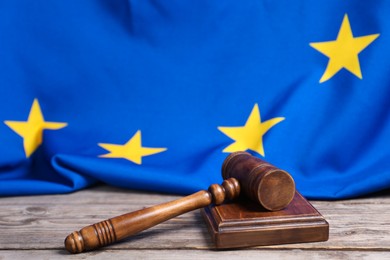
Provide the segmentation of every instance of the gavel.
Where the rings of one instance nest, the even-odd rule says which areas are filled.
[[[279,169],[272,165],[246,152],[236,152],[229,155],[224,161],[222,167],[222,175],[224,180],[222,185],[213,184],[206,190],[202,190],[191,195],[169,202],[136,211],[115,217],[83,228],[68,235],[65,240],[65,248],[71,253],[79,253],[105,246],[124,239],[172,218],[196,209],[208,206],[212,203],[216,205],[222,204],[226,199],[231,200],[236,198],[240,195],[241,191],[248,197],[259,204],[265,209],[271,211],[276,211],[285,208],[293,199],[295,192],[295,184],[293,179],[286,171]]]

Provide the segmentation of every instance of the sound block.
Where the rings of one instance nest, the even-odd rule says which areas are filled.
[[[268,211],[252,201],[241,199],[237,201],[220,205],[211,205],[200,210],[208,227],[208,229],[217,248],[221,249],[283,244],[326,241],[329,236],[329,224],[319,212],[300,194],[297,191],[293,200],[285,209],[273,212]]]

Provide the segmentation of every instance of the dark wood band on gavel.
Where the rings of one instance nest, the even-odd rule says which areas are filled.
[[[252,199],[258,202],[267,209],[272,210],[278,210],[288,205],[294,196],[295,190],[294,181],[288,173],[278,169],[267,163],[244,152],[238,152],[230,155],[225,159],[222,169],[222,175],[225,180],[221,185],[215,184],[211,185],[207,191],[203,190],[183,198],[173,201],[125,214],[85,227],[68,235],[65,241],[65,246],[68,251],[72,253],[79,253],[85,251],[92,250],[115,242],[131,236],[167,220],[190,211],[210,205],[212,203],[218,205],[222,203],[227,199],[231,200],[239,196],[241,189]]]
[[[222,175],[224,179],[235,178],[239,180],[241,188],[245,195],[265,208],[271,211],[276,211],[285,208],[293,199],[295,192],[295,183],[292,177],[286,172],[258,158],[253,156],[246,152],[237,152],[229,155],[225,160],[222,166]]]

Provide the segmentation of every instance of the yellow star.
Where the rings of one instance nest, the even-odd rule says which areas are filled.
[[[362,75],[358,55],[362,51],[377,38],[380,34],[374,34],[358,37],[353,37],[353,36],[349,20],[347,14],[345,14],[336,40],[334,41],[319,42],[315,43],[310,43],[311,48],[312,47],[326,56],[330,58],[326,69],[320,80],[320,83],[327,81],[343,68],[345,68],[359,78],[362,79]]]
[[[109,151],[110,153],[98,156],[105,158],[123,158],[140,165],[142,162],[142,157],[145,156],[151,155],[162,152],[168,150],[165,148],[155,148],[143,147],[141,143],[141,132],[139,129],[134,135],[128,142],[123,145],[114,144],[100,143],[98,145],[105,149]]]
[[[66,123],[54,122],[50,122],[44,121],[44,119],[38,100],[34,99],[27,121],[3,121],[6,125],[23,138],[23,143],[26,157],[28,158],[42,143],[43,135],[43,130],[49,129],[50,130],[55,130],[60,129],[68,125]]]
[[[264,156],[263,137],[268,130],[286,118],[280,117],[274,118],[261,123],[260,112],[257,104],[255,104],[244,126],[238,127],[218,127],[219,130],[229,137],[235,141],[235,142],[224,149],[223,152],[227,152],[244,151],[249,149],[254,151]]]

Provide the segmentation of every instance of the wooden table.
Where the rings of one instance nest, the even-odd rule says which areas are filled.
[[[83,259],[87,258],[102,259],[251,259],[259,258],[268,259],[390,259],[390,193],[386,192],[372,197],[351,200],[337,201],[310,201],[320,211],[330,224],[330,237],[328,242],[283,245],[219,251],[215,249],[199,211],[191,212],[154,227],[122,242],[97,251],[75,255],[68,254],[63,247],[64,238],[71,232],[104,219],[178,198],[179,196],[166,195],[131,191],[105,186],[99,186],[89,189],[65,195],[29,196],[0,198],[0,259]]]

